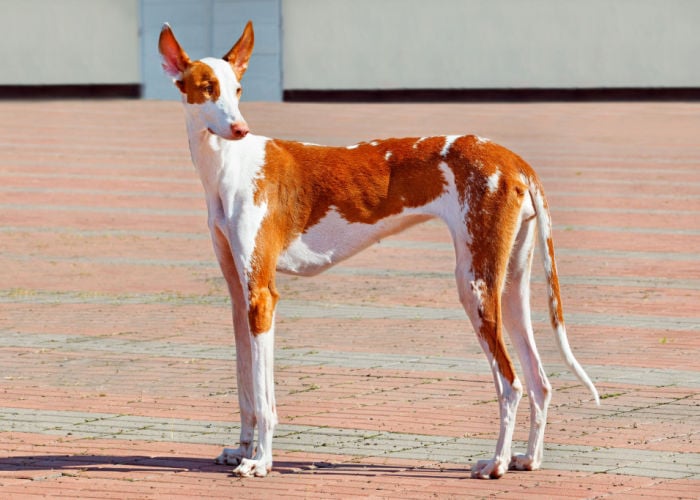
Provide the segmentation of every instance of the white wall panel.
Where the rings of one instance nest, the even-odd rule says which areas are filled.
[[[141,81],[138,29],[138,0],[0,0],[0,57],[3,62],[3,68],[0,72],[0,85],[73,85],[96,84],[137,84]]]
[[[700,87],[700,0],[294,0],[285,0],[283,4],[284,34],[284,89],[491,88],[683,87]]]

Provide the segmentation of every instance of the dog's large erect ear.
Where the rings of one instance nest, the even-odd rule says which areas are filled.
[[[176,79],[180,79],[183,73],[190,63],[190,59],[181,47],[175,37],[169,25],[165,23],[162,28],[159,40],[159,51],[162,57],[162,67],[166,73]]]
[[[248,66],[248,62],[252,53],[254,44],[254,34],[252,21],[248,21],[240,38],[231,49],[223,58],[230,63],[237,78],[240,81]]]

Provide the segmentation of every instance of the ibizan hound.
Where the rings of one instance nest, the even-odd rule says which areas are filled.
[[[494,457],[472,466],[473,478],[498,478],[510,469],[533,470],[540,467],[543,455],[543,440],[551,389],[536,349],[530,315],[530,276],[535,234],[541,245],[551,323],[565,363],[599,402],[595,387],[570,350],[565,330],[548,207],[540,181],[530,166],[516,154],[488,140],[472,135],[375,140],[346,147],[329,147],[254,136],[240,112],[241,78],[246,70],[255,39],[251,22],[225,57],[190,61],[166,23],[161,31],[159,45],[164,68],[182,94],[191,155],[204,187],[213,246],[232,299],[241,425],[239,448],[224,448],[216,462],[237,466],[234,472],[241,476],[265,476],[272,468],[272,435],[277,422],[273,374],[273,349],[275,310],[279,295],[275,286],[275,271],[307,276],[315,275],[393,233],[432,218],[442,219],[450,230],[456,255],[456,278],[459,297],[489,361],[499,402],[500,432]],[[524,392],[503,341],[504,324],[521,361],[530,402],[531,426],[526,454],[510,456],[517,406]],[[257,423],[258,439],[254,448],[254,429]]]

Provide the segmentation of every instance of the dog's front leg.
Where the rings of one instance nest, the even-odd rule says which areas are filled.
[[[241,476],[265,476],[272,469],[272,439],[277,420],[274,380],[274,328],[275,312],[278,296],[274,283],[274,276],[276,259],[274,254],[259,252],[253,260],[254,264],[249,274],[247,283],[248,295],[247,305],[248,309],[247,319],[249,325],[254,411],[258,427],[258,440],[255,456],[251,459],[243,459],[234,472]]]
[[[274,325],[268,330],[260,334],[251,336],[251,352],[254,400],[254,411],[258,426],[258,438],[255,456],[251,459],[242,459],[240,465],[234,470],[235,474],[246,477],[253,476],[263,477],[271,470],[273,461],[272,456],[272,441],[274,429],[277,424],[277,419],[274,389],[274,374],[273,370],[274,356]]]
[[[254,403],[251,344],[251,338],[248,320],[246,299],[243,290],[240,277],[236,267],[228,240],[217,226],[210,223],[213,246],[229,291],[232,303],[233,323],[235,336],[237,380],[241,427],[239,448],[224,448],[222,452],[216,459],[216,463],[238,466],[244,458],[252,458],[254,449],[254,430],[256,423]]]
[[[247,310],[245,301],[236,299],[232,297],[234,330],[235,334],[237,384],[241,426],[239,448],[224,448],[221,454],[216,459],[216,463],[238,466],[245,459],[253,457],[254,445],[254,431],[256,423],[255,405],[254,396],[255,392],[253,380],[253,363],[250,331],[247,320]]]

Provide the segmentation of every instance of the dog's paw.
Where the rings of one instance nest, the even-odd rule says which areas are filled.
[[[233,473],[240,477],[264,477],[272,470],[272,464],[266,460],[262,459],[257,460],[255,459],[250,459],[242,458],[239,466],[234,469]]]
[[[505,464],[499,459],[491,459],[489,460],[481,460],[472,466],[471,475],[472,478],[483,479],[497,479],[503,476],[507,470]]]
[[[533,457],[529,455],[525,454],[521,454],[512,456],[509,466],[509,470],[527,471],[531,471],[539,469],[540,465],[539,461],[535,461]]]
[[[243,459],[250,458],[252,455],[252,450],[249,450],[249,447],[240,447],[235,449],[228,448],[224,448],[221,454],[215,459],[215,463],[222,465],[229,465],[238,466]]]

